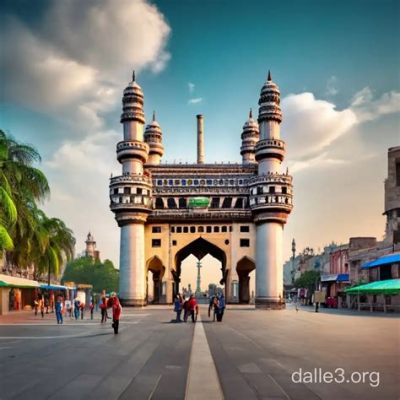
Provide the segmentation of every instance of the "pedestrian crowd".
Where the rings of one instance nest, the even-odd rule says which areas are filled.
[[[75,297],[72,302],[69,298],[64,300],[63,296],[59,295],[53,305],[50,303],[48,298],[40,294],[34,301],[34,312],[36,317],[40,311],[40,313],[42,318],[44,318],[44,314],[47,314],[55,312],[57,324],[63,324],[64,320],[62,316],[77,320],[79,319],[83,320],[86,308],[85,303],[81,301],[79,297]],[[101,323],[106,323],[107,319],[111,319],[108,315],[107,309],[112,309],[112,326],[115,334],[118,334],[120,316],[121,318],[122,307],[118,298],[115,292],[113,291],[108,299],[104,294],[101,300],[100,308],[101,312]],[[90,319],[93,320],[94,314],[94,303],[92,300],[89,307]]]
[[[194,295],[190,295],[188,299],[185,298],[185,295],[182,296],[178,293],[174,301],[174,312],[176,313],[176,317],[175,322],[179,323],[182,322],[187,322],[190,315],[192,322],[196,322],[199,311],[199,306],[196,299]],[[213,317],[213,321],[218,320],[216,321],[221,322],[224,314],[225,308],[225,297],[221,292],[220,294],[211,296],[210,298],[208,310],[208,316],[210,317],[212,311]],[[182,311],[183,313],[183,321],[182,318]]]

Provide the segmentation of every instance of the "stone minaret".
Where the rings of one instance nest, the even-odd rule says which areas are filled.
[[[153,112],[153,117],[151,123],[147,125],[145,130],[144,137],[145,142],[149,144],[149,157],[147,161],[148,164],[156,165],[160,164],[160,160],[164,153],[164,148],[162,142],[162,133],[161,128],[155,117],[155,112]]]
[[[242,163],[245,164],[255,163],[255,146],[259,139],[259,130],[258,123],[253,119],[252,115],[252,111],[250,108],[249,116],[248,120],[244,124],[242,133],[241,137],[242,141],[241,151],[242,159]]]
[[[204,164],[205,159],[204,146],[204,122],[203,115],[199,114],[195,117],[197,117],[197,163],[200,164]]]
[[[133,78],[124,91],[122,100],[123,108],[121,119],[123,126],[123,140],[117,144],[117,159],[122,165],[122,175],[112,178],[110,182],[110,208],[115,213],[115,217],[121,230],[120,243],[120,281],[119,288],[122,305],[135,306],[142,306],[146,303],[145,276],[145,254],[144,225],[151,210],[151,195],[152,189],[151,178],[147,172],[145,174],[143,165],[147,162],[149,151],[149,145],[144,142],[143,132],[145,120],[143,109],[144,99],[142,90],[135,80],[135,75],[133,72]]]
[[[85,242],[86,246],[85,253],[86,257],[90,257],[95,258],[96,245],[96,241],[95,241],[93,236],[90,231],[87,236],[87,238]]]
[[[253,212],[256,225],[256,307],[280,309],[285,307],[283,295],[283,227],[292,209],[292,178],[287,173],[283,175],[280,171],[285,152],[285,143],[280,138],[280,124],[282,120],[282,115],[280,107],[280,92],[278,86],[272,81],[270,72],[268,78],[261,90],[259,102],[259,114],[258,119],[260,135],[260,139],[255,147],[255,157],[258,164],[258,177],[253,179],[251,186],[250,204]]]

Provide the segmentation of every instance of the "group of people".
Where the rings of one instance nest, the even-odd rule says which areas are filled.
[[[196,322],[199,308],[196,298],[192,295],[187,299],[183,296],[178,293],[175,299],[174,304],[174,310],[176,313],[176,322],[182,322],[181,315],[184,311],[183,322],[187,322],[190,313],[192,322]]]
[[[64,300],[63,296],[57,296],[54,307],[56,316],[57,324],[63,324],[63,314],[68,315],[72,320],[73,316],[77,321],[79,318],[83,320],[84,316],[85,304],[77,297],[72,301],[68,299]],[[109,317],[108,316],[107,309],[112,308],[112,325],[115,334],[118,334],[119,326],[119,322],[121,315],[122,307],[118,298],[114,291],[108,299],[104,296],[102,297],[100,306],[101,312],[101,323],[105,323]],[[47,305],[44,296],[41,296],[34,300],[34,305],[35,315],[38,315],[39,309],[43,319],[44,317],[46,305],[48,308],[48,302]],[[94,304],[92,300],[89,307],[90,313],[90,317],[93,321],[94,308]],[[48,313],[48,309],[46,309],[46,313]]]
[[[176,314],[176,318],[175,322],[179,323],[180,322],[187,322],[190,314],[192,322],[196,322],[199,311],[199,306],[195,297],[192,294],[187,300],[185,297],[178,293],[174,301],[174,311]],[[213,321],[217,320],[217,321],[221,322],[224,314],[225,306],[225,300],[224,296],[221,292],[219,295],[213,295],[210,299],[208,311],[208,315],[210,318],[212,310],[213,316]],[[183,321],[182,321],[181,317],[183,311]]]
[[[214,323],[216,318],[218,322],[222,322],[223,317],[225,309],[225,304],[226,306],[225,299],[223,293],[218,294],[220,295],[215,295],[210,298],[209,306],[208,310],[208,314],[209,318],[211,315],[211,311],[213,314],[213,321]]]

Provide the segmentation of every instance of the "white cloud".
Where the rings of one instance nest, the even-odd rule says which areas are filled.
[[[351,108],[356,115],[359,122],[364,122],[374,120],[384,115],[393,113],[400,112],[400,92],[392,91],[385,93],[379,98],[374,100],[372,91],[369,87],[365,87],[354,95],[351,104]]]
[[[315,157],[315,154],[319,152],[325,148],[355,125],[357,121],[356,117],[353,111],[349,109],[338,111],[333,103],[316,99],[313,94],[308,92],[285,97],[282,102],[282,108],[285,116],[282,126],[283,133],[287,132],[287,140],[290,154],[293,159],[298,160],[305,158]]]
[[[288,144],[289,165],[292,171],[299,171],[308,168],[324,167],[332,165],[344,164],[343,160],[332,157],[334,141],[345,135],[351,134],[357,126],[365,122],[374,120],[386,114],[400,112],[400,93],[393,91],[383,94],[379,99],[374,99],[373,92],[368,86],[354,95],[348,108],[341,110],[337,110],[335,104],[324,100],[317,100],[312,93],[303,93],[287,96],[282,101],[282,108],[285,116],[282,126],[283,134],[287,133],[286,140]]]
[[[334,76],[332,76],[328,79],[326,89],[326,94],[329,96],[334,96],[338,93],[337,84],[337,78]]]
[[[198,104],[202,102],[203,100],[203,98],[199,97],[197,98],[193,98],[188,100],[188,104]]]
[[[94,123],[95,130],[101,123],[101,113],[109,110],[118,103],[121,92],[121,82],[128,82],[133,67],[139,71],[147,68],[156,73],[162,70],[170,58],[170,54],[166,50],[170,29],[163,16],[154,5],[149,4],[146,0],[101,0],[94,2],[75,0],[58,1],[52,0],[48,9],[34,31],[30,29],[20,21],[12,17],[5,20],[0,28],[3,44],[0,71],[3,81],[2,93],[5,101],[16,103],[66,121],[76,127],[71,132],[77,134],[89,134],[90,124]]]
[[[314,157],[304,160],[294,161],[291,165],[290,172],[295,173],[308,168],[318,167],[319,170],[324,167],[335,166],[343,165],[348,163],[348,160],[329,158],[328,152],[324,152]]]
[[[146,0],[103,0],[91,1],[69,0],[62,1],[50,0],[48,8],[33,30],[14,17],[5,18],[0,27],[0,34],[2,38],[2,56],[0,60],[0,70],[3,100],[49,115],[68,127],[69,137],[58,136],[55,140],[59,146],[52,159],[44,163],[44,170],[49,179],[52,192],[51,200],[45,207],[48,213],[64,219],[77,235],[77,251],[83,247],[84,235],[92,228],[105,254],[116,260],[118,228],[108,207],[108,179],[112,171],[119,174],[121,169],[116,160],[115,145],[121,138],[121,133],[110,130],[104,118],[105,114],[114,110],[121,100],[123,85],[130,80],[132,69],[139,71],[147,69],[157,73],[164,69],[171,56],[166,49],[170,28],[160,11]]]
[[[188,89],[190,94],[192,94],[193,93],[195,88],[195,84],[191,82],[188,82]]]

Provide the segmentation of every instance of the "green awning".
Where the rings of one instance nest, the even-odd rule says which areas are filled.
[[[0,274],[0,287],[19,288],[37,288],[39,287],[39,283],[37,281],[24,278],[18,277],[2,274]]]
[[[346,294],[374,294],[395,295],[400,294],[400,279],[392,279],[388,280],[385,280],[372,282],[347,289],[345,290]]]

